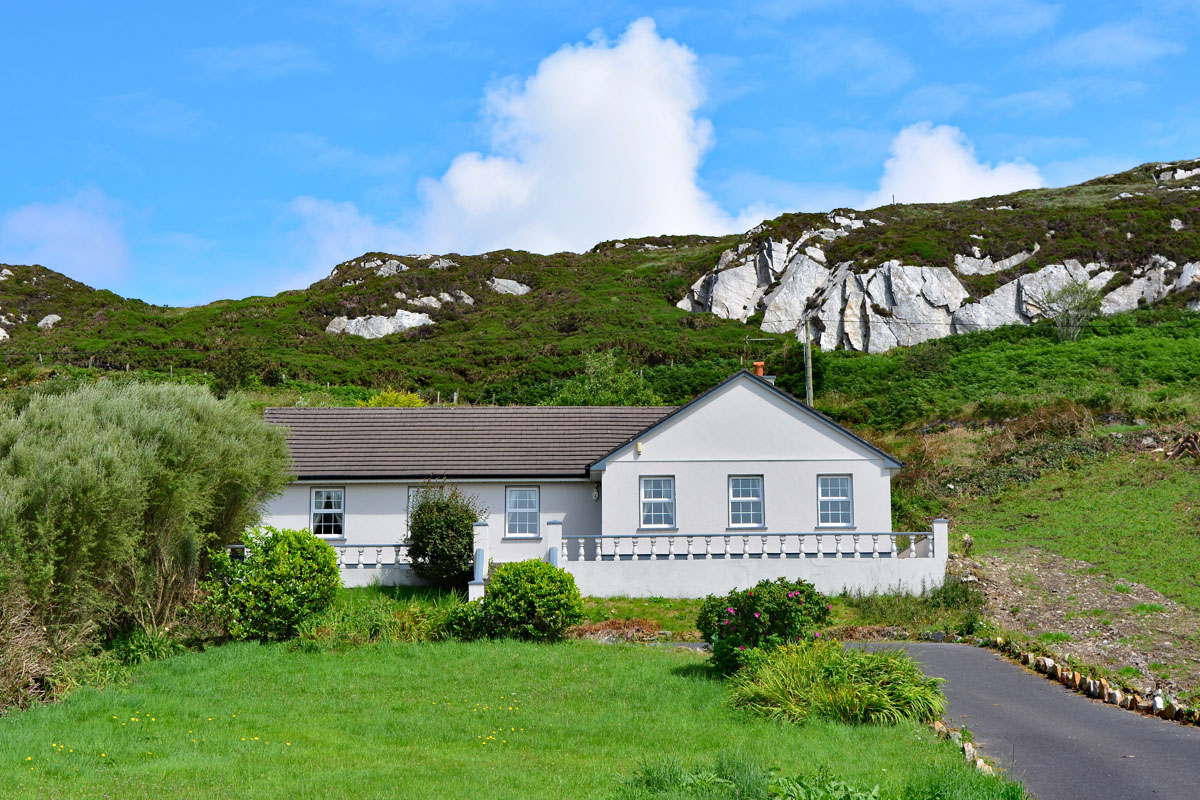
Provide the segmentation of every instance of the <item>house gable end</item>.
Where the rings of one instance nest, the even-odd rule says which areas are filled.
[[[592,465],[592,471],[602,471],[607,463],[619,461],[742,461],[785,460],[872,461],[889,470],[901,468],[899,461],[762,379],[747,372],[740,372],[648,428]]]

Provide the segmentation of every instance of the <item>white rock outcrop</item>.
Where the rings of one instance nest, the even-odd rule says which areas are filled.
[[[1181,219],[1176,218],[1170,219],[1170,226],[1173,231],[1179,231],[1184,228],[1184,224]]]
[[[368,339],[374,339],[418,327],[435,324],[427,314],[398,310],[391,316],[368,316],[352,318],[337,317],[330,321],[325,330],[330,334],[344,334],[358,336]]]
[[[397,260],[391,259],[379,266],[375,273],[379,277],[389,277],[403,271],[407,271],[410,267]]]
[[[447,258],[439,258],[431,263],[429,266],[430,269],[445,269],[450,267],[457,266],[457,263]]]
[[[1021,267],[1040,250],[1040,245],[996,261],[975,248],[972,256],[957,256],[955,268],[919,266],[890,261],[868,268],[850,261],[827,266],[824,251],[805,244],[811,238],[835,239],[849,228],[806,230],[794,243],[771,241],[757,245],[747,241],[722,253],[715,268],[695,282],[677,306],[691,312],[710,312],[724,318],[743,321],[762,311],[762,330],[773,333],[802,332],[804,318],[810,319],[812,332],[822,349],[844,348],[879,353],[898,345],[909,345],[944,336],[1014,324],[1029,324],[1043,317],[1046,298],[1070,283],[1082,281],[1101,292],[1123,273],[1102,262],[1083,263],[1073,258],[1007,280],[985,296],[974,301],[958,276],[994,275]],[[1153,303],[1200,281],[1200,261],[1179,266],[1161,256],[1154,256],[1103,297],[1102,314],[1135,309],[1140,302]],[[838,223],[854,222],[850,217],[831,217]],[[780,272],[781,252],[786,266]]]
[[[428,308],[437,309],[442,306],[442,302],[439,298],[432,296],[421,296],[412,300],[413,304]]]
[[[955,270],[961,275],[987,275],[1011,269],[1025,262],[1040,250],[1040,244],[1035,244],[1032,251],[1023,251],[1003,259],[995,261],[989,256],[982,257],[978,247],[973,248],[974,256],[955,255]]]
[[[531,287],[517,281],[503,278],[493,277],[487,283],[489,287],[498,293],[519,296],[527,294],[531,291]]]
[[[15,274],[9,269],[5,268],[0,271],[0,282],[4,281]]]
[[[56,314],[50,314],[45,316],[36,324],[39,329],[47,330],[52,329],[57,323],[61,321],[62,317]]]
[[[454,292],[454,300],[462,303],[466,305],[473,305],[475,301],[472,297],[463,291],[455,289]]]

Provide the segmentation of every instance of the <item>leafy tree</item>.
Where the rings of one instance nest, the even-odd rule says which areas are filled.
[[[409,513],[409,554],[414,572],[420,577],[442,588],[457,588],[465,586],[472,574],[474,551],[474,525],[487,511],[475,495],[466,495],[459,488],[442,481],[424,483],[415,493]]]
[[[663,405],[662,399],[643,376],[612,351],[586,355],[583,373],[566,381],[543,405],[562,406],[644,406]]]
[[[388,387],[378,392],[365,401],[357,401],[356,406],[373,408],[386,407],[422,407],[428,404],[417,393],[413,392],[398,390]]]
[[[138,625],[154,629],[171,623],[177,611],[193,594],[204,548],[231,543],[260,518],[262,503],[285,485],[288,458],[284,430],[267,425],[249,409],[214,397],[205,387],[101,382],[64,394],[32,395],[21,411],[0,415],[0,564],[27,596],[41,624],[52,629],[97,623],[110,634]]]
[[[1087,324],[1099,315],[1102,307],[1102,292],[1097,288],[1092,288],[1087,281],[1070,281],[1060,288],[1041,297],[1031,298],[1033,302],[1054,325],[1060,341],[1077,341]]]

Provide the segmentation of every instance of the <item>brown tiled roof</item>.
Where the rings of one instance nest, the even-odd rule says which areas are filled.
[[[586,477],[589,465],[674,411],[672,407],[442,407],[426,408],[268,408],[265,413],[267,422],[287,426],[292,468],[300,479],[468,477]]]

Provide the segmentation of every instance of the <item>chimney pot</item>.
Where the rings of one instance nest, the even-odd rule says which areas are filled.
[[[764,377],[764,372],[765,362],[761,361],[754,361],[753,364],[753,369],[754,375],[760,377]]]

